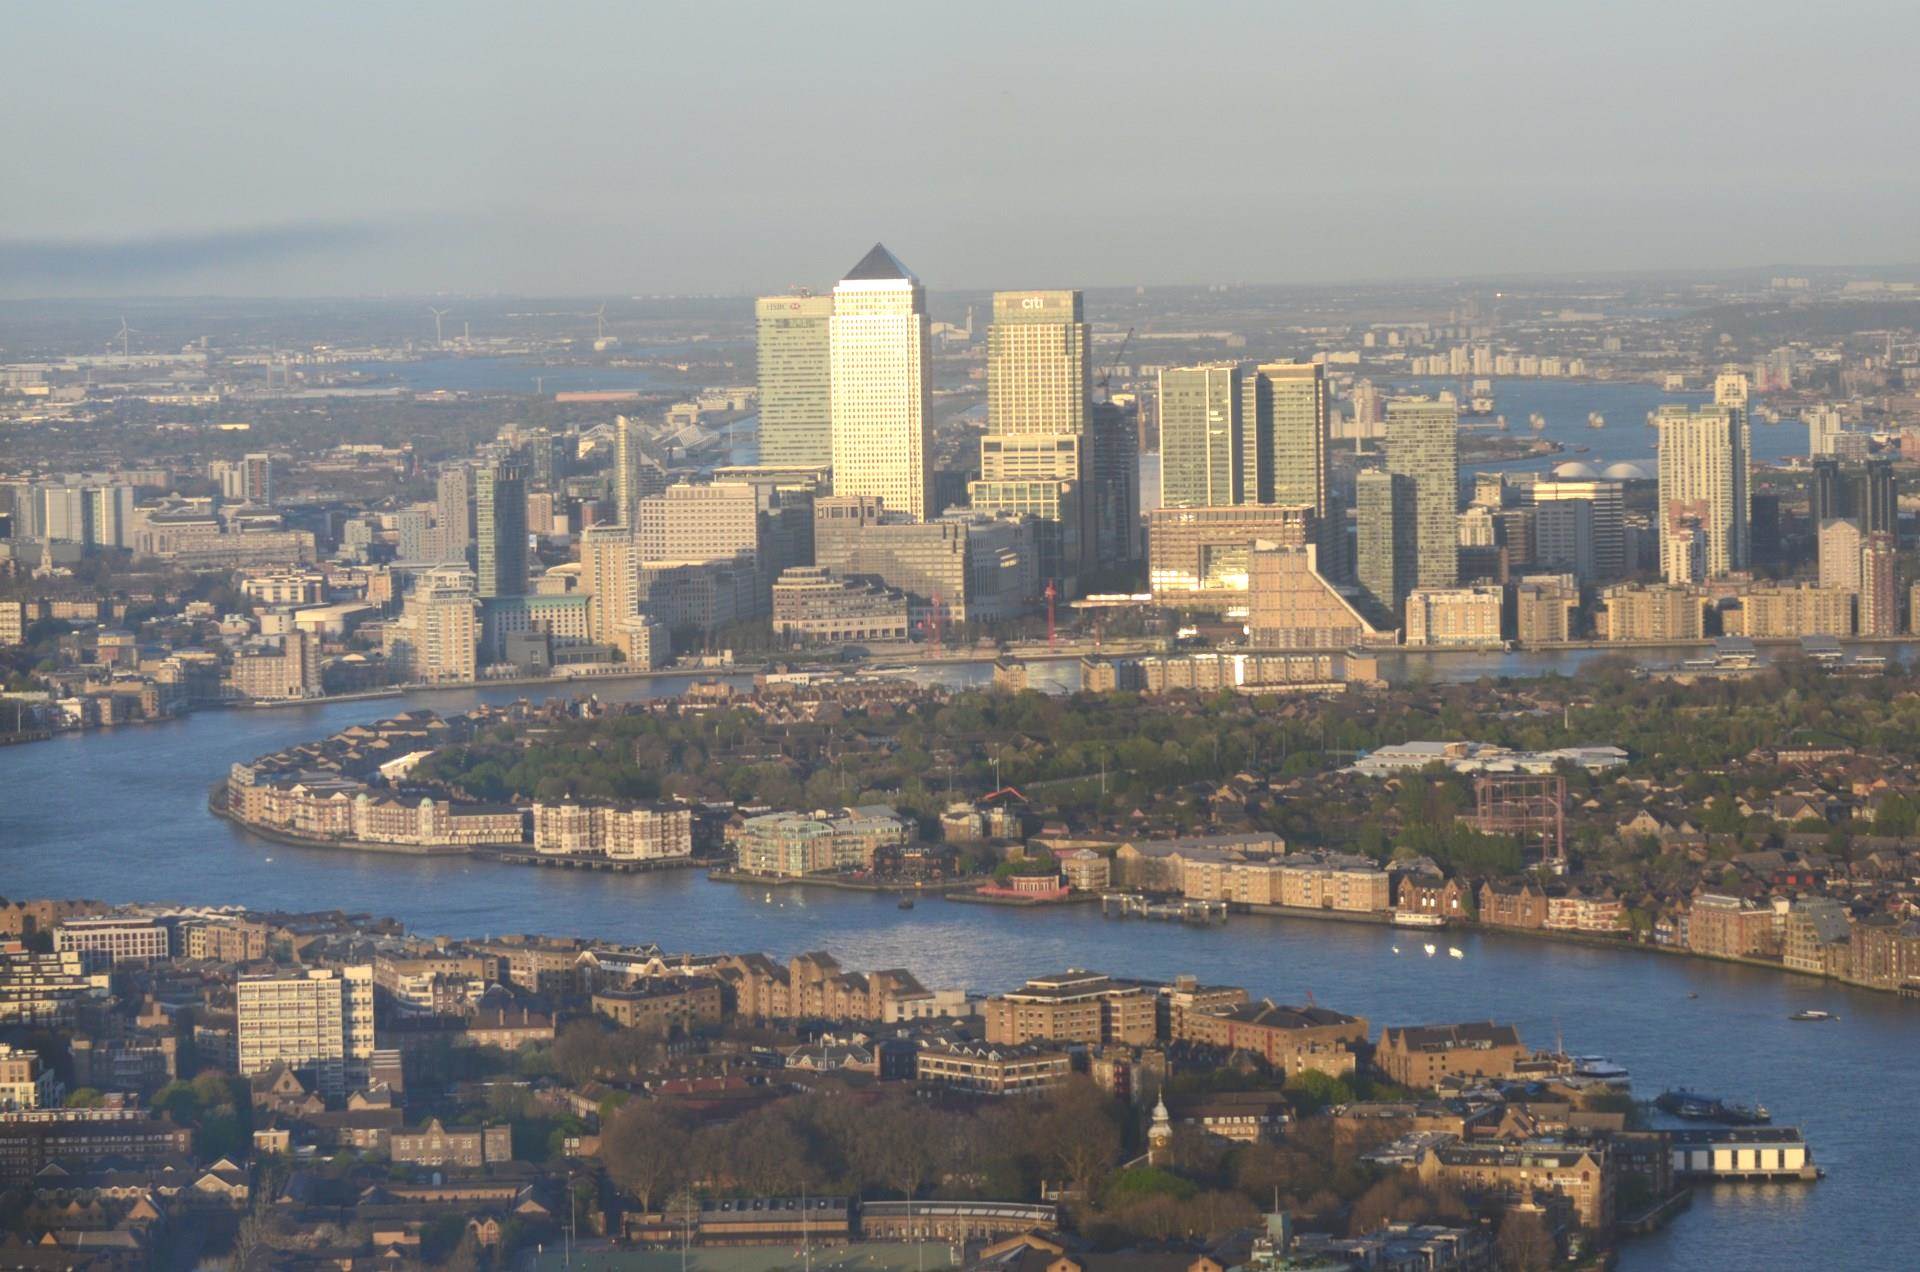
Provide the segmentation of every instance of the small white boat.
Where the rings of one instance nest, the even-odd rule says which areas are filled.
[[[1630,1077],[1629,1071],[1623,1066],[1617,1064],[1603,1056],[1582,1056],[1570,1058],[1574,1074],[1580,1077],[1605,1081],[1623,1081]]]
[[[1464,953],[1457,947],[1449,946],[1448,951],[1449,957],[1456,959],[1464,959]]]
[[[772,904],[774,899],[770,889],[765,894],[763,904]]]
[[[1432,957],[1437,953],[1437,948],[1433,943],[1428,943],[1423,946],[1426,956]]]
[[[1391,949],[1392,953],[1397,956],[1401,953],[1400,947],[1396,946],[1392,946]]]
[[[274,858],[270,856],[264,858],[264,863],[272,863],[274,860]]]

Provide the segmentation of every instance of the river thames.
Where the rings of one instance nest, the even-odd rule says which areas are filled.
[[[1747,967],[1477,933],[1455,937],[1464,959],[1417,957],[1419,941],[1385,928],[1309,920],[1241,917],[1213,929],[1104,919],[1090,906],[1035,912],[927,901],[901,912],[890,898],[822,889],[765,889],[714,883],[692,870],[642,876],[543,870],[450,858],[426,859],[296,848],[265,841],[209,815],[204,796],[231,763],[416,705],[445,713],[544,691],[492,689],[417,693],[401,698],[278,709],[203,712],[174,722],[73,734],[0,750],[0,892],[10,897],[61,896],[300,909],[336,908],[396,916],[420,932],[478,935],[528,931],[658,943],[673,951],[828,949],[850,967],[908,966],[929,984],[990,991],[1069,965],[1165,979],[1185,971],[1283,1001],[1315,1000],[1383,1025],[1491,1017],[1516,1023],[1528,1043],[1608,1056],[1629,1068],[1643,1099],[1676,1084],[1768,1104],[1780,1124],[1802,1126],[1829,1177],[1816,1185],[1707,1187],[1667,1231],[1624,1246],[1623,1268],[1910,1268],[1920,1226],[1911,1197],[1920,1172],[1920,1122],[1907,1095],[1920,1085],[1920,1004]],[[606,698],[634,698],[680,690],[686,679],[629,680],[594,687]],[[1807,1006],[1838,1012],[1835,1024],[1792,1024],[1786,1016]]]

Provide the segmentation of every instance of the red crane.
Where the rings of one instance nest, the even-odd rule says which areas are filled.
[[[1056,628],[1055,621],[1055,602],[1058,594],[1054,581],[1049,578],[1044,594],[1047,604],[1047,642],[1050,649],[1055,645]]]

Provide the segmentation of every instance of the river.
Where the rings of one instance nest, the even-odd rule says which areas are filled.
[[[397,916],[419,931],[480,936],[511,931],[574,933],[696,951],[753,948],[780,955],[824,947],[852,967],[909,966],[929,984],[991,991],[1069,965],[1163,978],[1186,972],[1289,1002],[1306,998],[1366,1016],[1374,1026],[1489,1017],[1516,1022],[1527,1042],[1607,1055],[1630,1068],[1643,1097],[1676,1083],[1768,1104],[1782,1124],[1802,1126],[1829,1178],[1813,1186],[1729,1186],[1701,1190],[1692,1209],[1661,1234],[1625,1246],[1622,1267],[1908,1268],[1919,1227],[1910,1194],[1920,1170],[1920,1127],[1906,1095],[1920,1083],[1920,1004],[1744,967],[1494,935],[1458,936],[1465,959],[1411,957],[1420,941],[1386,929],[1311,920],[1239,917],[1214,930],[1102,918],[1086,906],[1038,913],[928,901],[906,912],[884,897],[819,889],[763,889],[712,883],[694,871],[628,876],[294,848],[264,841],[207,814],[204,794],[231,763],[415,705],[446,713],[530,692],[502,688],[414,693],[402,699],[201,713],[173,722],[72,734],[0,750],[0,892],[13,897],[50,895],[299,909],[335,907]],[[684,678],[622,681],[594,687],[605,697],[643,697],[683,689]],[[1840,1013],[1838,1024],[1791,1024],[1788,1013],[1815,1005]],[[988,673],[977,665],[945,674],[970,681]]]

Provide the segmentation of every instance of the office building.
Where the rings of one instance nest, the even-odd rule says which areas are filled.
[[[150,919],[109,916],[71,918],[59,924],[54,933],[54,950],[60,953],[77,952],[99,966],[147,963],[169,959],[171,938],[165,925]]]
[[[1548,513],[1549,506],[1559,503],[1586,504],[1592,509],[1586,518],[1591,539],[1592,579],[1614,580],[1629,574],[1625,537],[1624,488],[1618,480],[1554,479],[1535,482],[1530,489],[1536,512],[1532,560],[1537,564],[1548,564],[1541,542],[1543,515],[1551,519],[1556,539],[1550,550],[1564,557],[1568,554],[1567,533],[1578,534],[1580,517],[1574,513],[1571,520]]]
[[[1416,586],[1451,588],[1459,577],[1457,529],[1458,497],[1458,428],[1456,405],[1427,399],[1400,399],[1388,403],[1385,446],[1386,470],[1411,480],[1414,490],[1413,548]]]
[[[625,416],[618,416],[614,428],[614,458],[611,484],[617,522],[630,528],[635,526],[638,500],[664,490],[668,484],[665,470],[641,449],[641,422]]]
[[[1279,505],[1312,507],[1318,516],[1329,517],[1329,441],[1327,393],[1323,367],[1318,364],[1261,364],[1256,373],[1271,385],[1271,439],[1259,483],[1267,501]]]
[[[1359,472],[1355,480],[1356,526],[1356,577],[1363,594],[1376,608],[1379,615],[1391,616],[1396,623],[1407,593],[1415,586],[1417,575],[1416,543],[1414,525],[1418,513],[1414,481],[1405,475],[1381,470]]]
[[[870,576],[907,594],[914,625],[925,630],[936,624],[956,625],[971,621],[995,621],[1027,611],[1040,594],[1035,522],[961,510],[930,522],[917,523],[886,510],[878,497],[835,495],[815,502],[815,563],[840,577]]]
[[[1889,459],[1867,460],[1861,469],[1857,515],[1865,535],[1886,534],[1893,536],[1896,548],[1898,540],[1898,514],[1897,489],[1893,461]]]
[[[476,593],[482,599],[523,595],[527,592],[529,543],[527,528],[527,497],[523,471],[516,465],[497,463],[479,467],[474,476],[476,543]]]
[[[910,634],[909,604],[905,594],[870,578],[840,578],[819,565],[787,568],[772,587],[772,622],[774,635],[799,641],[819,643],[871,643],[907,641]]]
[[[1697,550],[1682,530],[1697,525],[1703,546],[1706,578],[1719,578],[1750,566],[1749,452],[1744,412],[1726,404],[1700,407],[1666,406],[1657,410],[1654,421],[1659,431],[1659,521],[1662,573],[1672,583],[1685,579],[1689,572],[1688,554]]]
[[[1079,435],[1088,431],[1091,343],[1081,293],[1074,291],[1019,291],[994,294],[992,322],[988,332],[988,435]]]
[[[756,307],[759,407],[759,456],[762,464],[826,466],[832,463],[831,368],[830,343],[833,298],[803,293],[758,298]]]
[[[1155,604],[1216,610],[1238,609],[1247,605],[1252,551],[1256,542],[1267,541],[1279,546],[1300,546],[1317,541],[1317,521],[1309,508],[1248,505],[1157,509],[1149,517],[1149,585]]]
[[[1533,539],[1530,562],[1542,569],[1567,573],[1585,583],[1601,577],[1598,567],[1594,519],[1597,508],[1591,500],[1551,499],[1536,505],[1532,519]]]
[[[745,482],[715,482],[695,483],[682,482],[640,499],[633,529],[635,555],[640,562],[701,562],[713,560],[733,561],[744,552],[758,563],[763,555],[763,520],[761,499],[755,487]]]
[[[1092,538],[1091,559],[1100,568],[1125,568],[1138,560],[1141,535],[1141,497],[1137,425],[1116,405],[1100,402],[1091,408],[1089,433],[1086,444],[1090,473],[1084,494],[1089,505]]]
[[[835,494],[879,497],[889,510],[923,522],[934,514],[928,371],[928,323],[924,290],[918,279],[883,246],[877,244],[834,288],[830,323],[832,467]]]
[[[1260,648],[1338,649],[1378,639],[1379,633],[1318,567],[1318,545],[1283,546],[1256,541],[1249,561],[1249,641]]]
[[[1240,369],[1230,362],[1191,367],[1163,369],[1159,374],[1161,485],[1160,508],[1204,508],[1228,506],[1243,502],[1242,386]]]
[[[350,1081],[361,1079],[375,1047],[373,967],[351,966],[258,977],[243,976],[235,983],[237,1067],[244,1077],[262,1073],[278,1063],[298,1071],[311,1071],[322,1096],[343,1096]]]
[[[1078,591],[1078,576],[1093,565],[1093,509],[1085,495],[1092,469],[1089,441],[1090,338],[1078,291],[996,292],[988,338],[988,427],[980,445],[980,479],[969,484],[969,504],[977,510],[1034,517],[1039,538],[1039,572],[1071,594]]]

